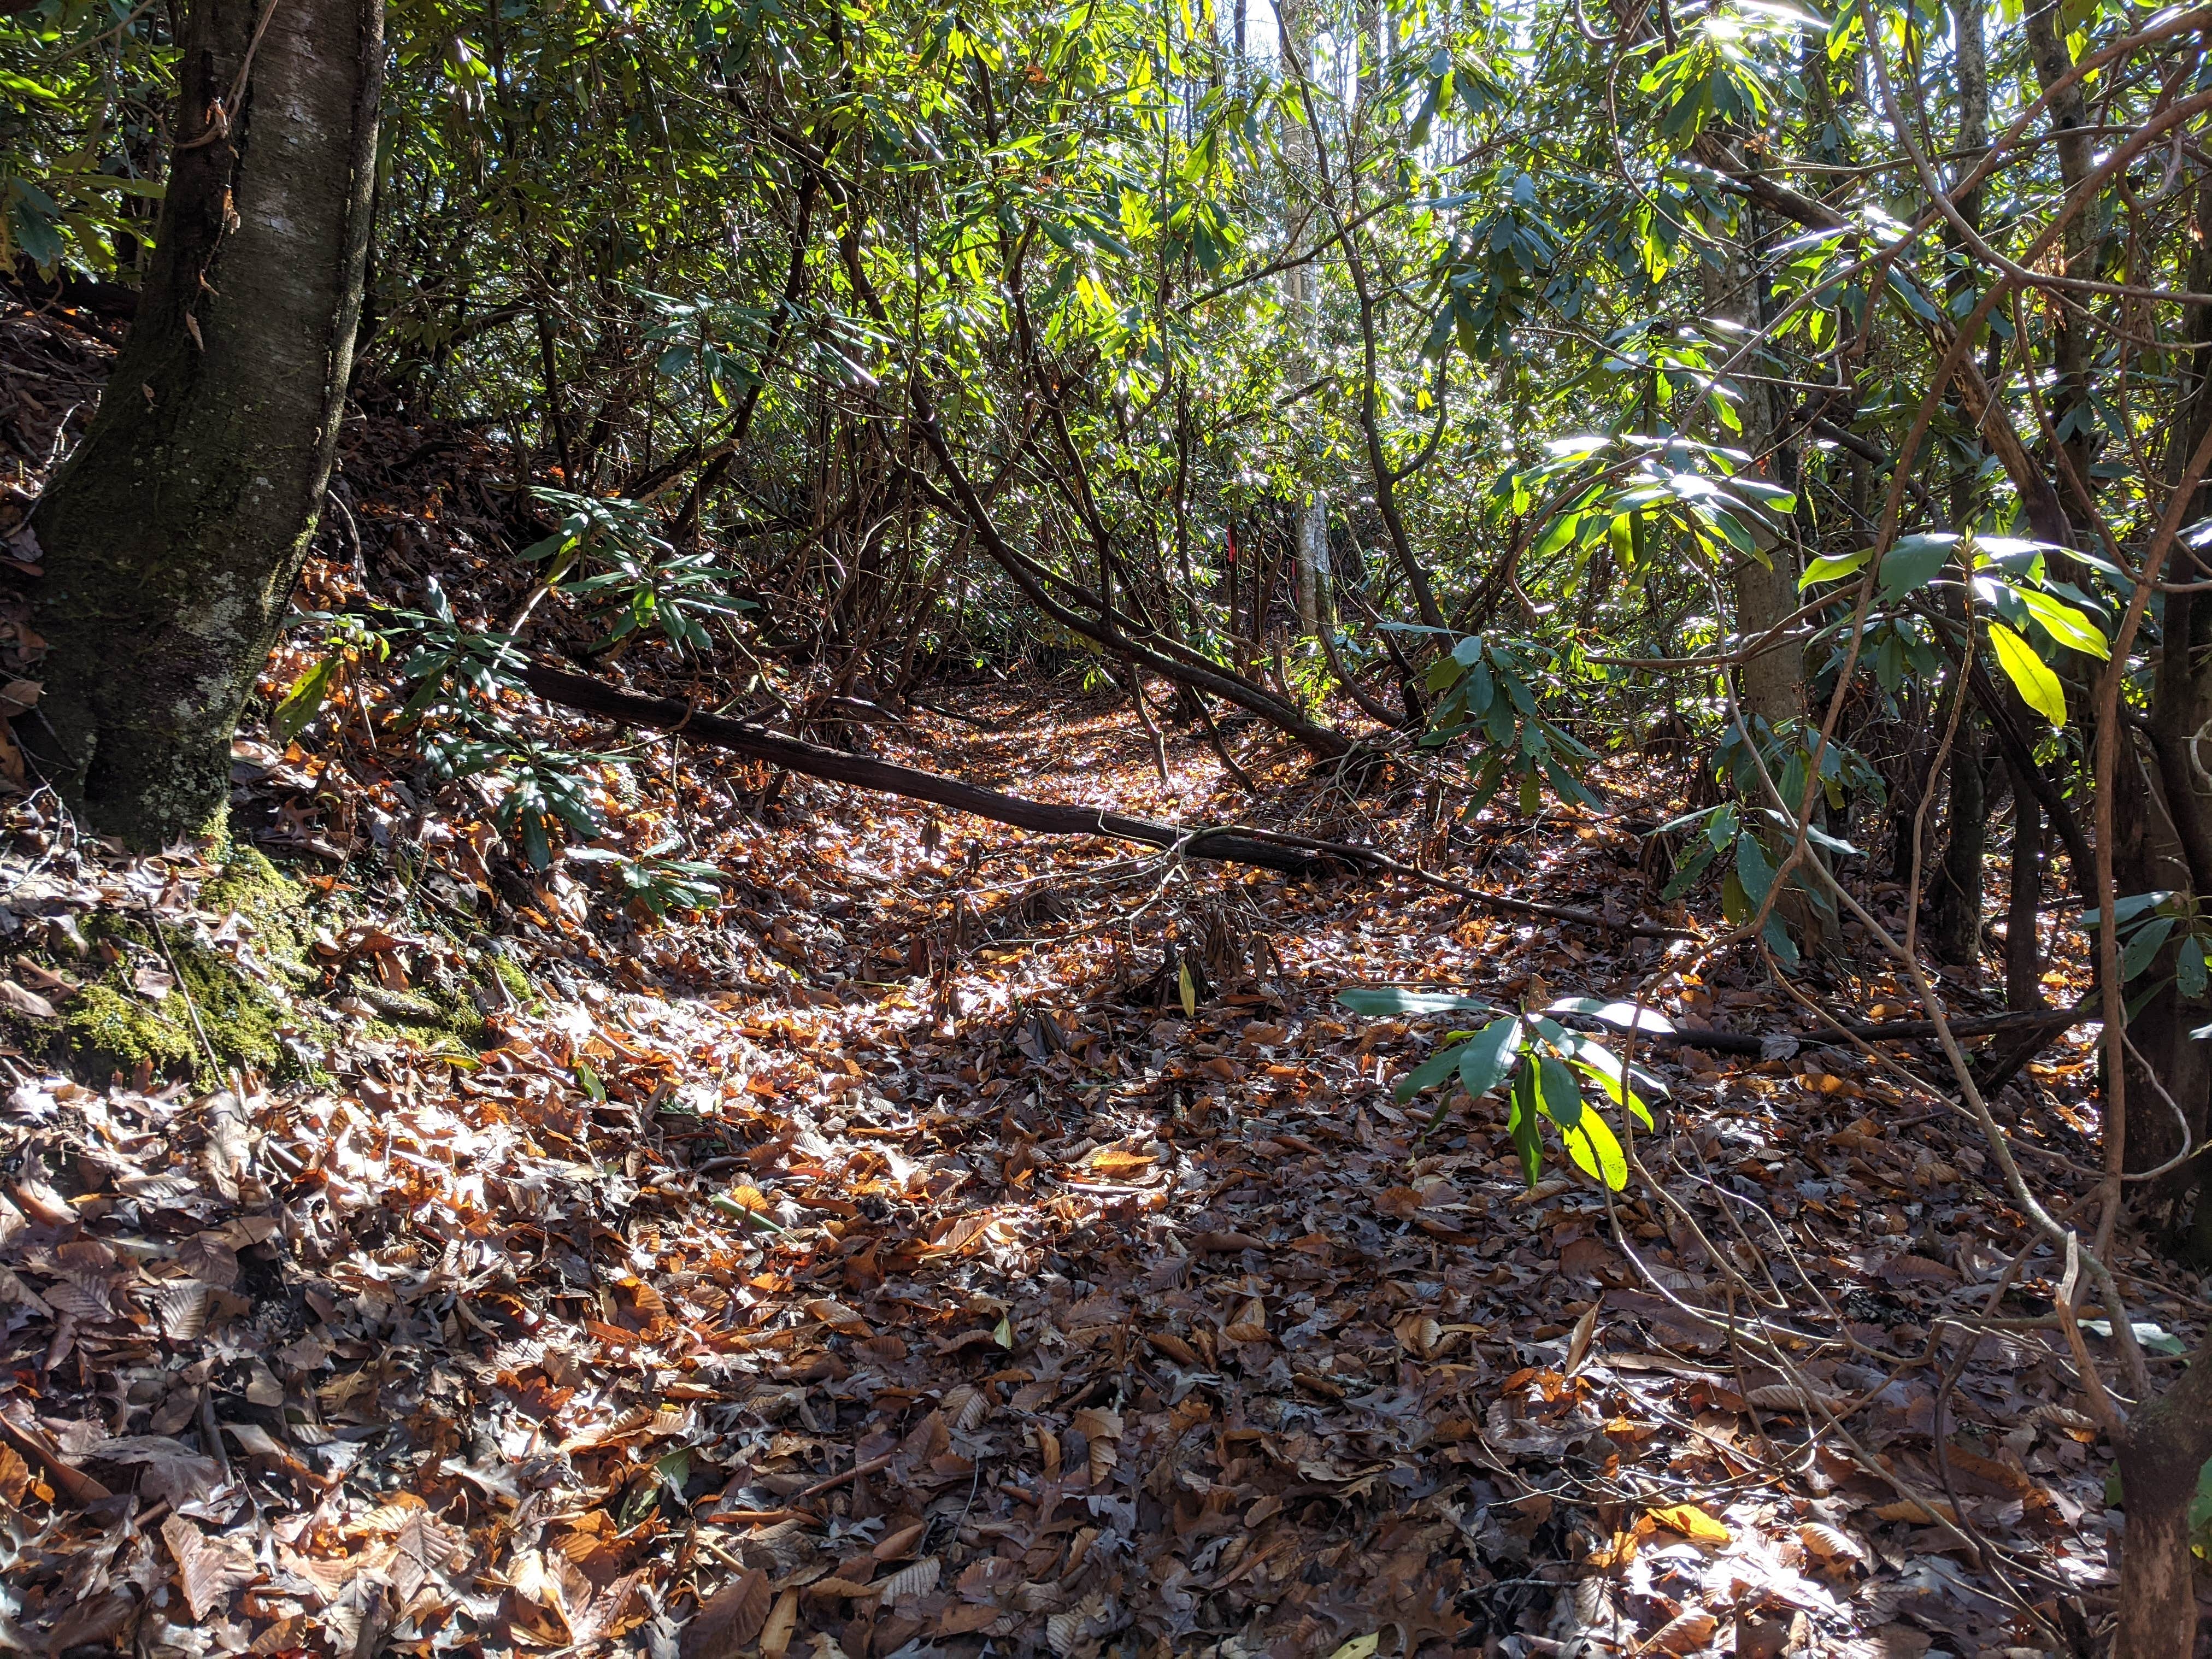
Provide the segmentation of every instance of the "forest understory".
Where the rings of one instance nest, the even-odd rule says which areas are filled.
[[[0,1570],[22,1593],[0,1645],[26,1652],[802,1655],[1738,1655],[2084,1654],[2114,1604],[2117,1515],[2077,1363],[2107,1354],[2093,1304],[2071,1319],[2071,1264],[2014,1208],[1903,986],[1849,923],[1788,982],[1660,894],[1694,757],[1626,751],[1602,762],[1600,809],[1547,799],[1534,816],[1404,765],[1354,787],[1257,723],[1223,725],[1255,805],[1196,726],[1142,727],[1122,694],[1082,690],[1080,664],[950,678],[900,710],[834,701],[804,660],[763,659],[744,696],[802,736],[1032,798],[1381,848],[1413,872],[1283,874],[994,824],[535,703],[512,716],[580,751],[605,852],[713,866],[713,902],[663,913],[586,856],[536,871],[396,732],[397,665],[362,663],[305,743],[265,725],[321,642],[295,628],[234,748],[230,847],[134,857],[85,834],[35,786],[6,806],[0,865]],[[476,430],[354,418],[299,610],[424,606],[431,583],[491,624],[525,600],[509,465]],[[1637,1035],[1656,1127],[1620,1123],[1641,1180],[1613,1194],[1553,1150],[1531,1187],[1502,1102],[1396,1091],[1455,1023],[1449,1012],[1361,1014],[1340,997],[1385,989],[1460,994],[1538,1013],[1565,997],[1634,1003],[1679,1030]],[[2097,1186],[2096,1026],[2057,1036],[1993,1103],[2057,1215]],[[69,321],[12,308],[0,324],[13,448],[52,456],[102,373],[105,349]],[[2170,1257],[2123,1234],[2109,1257],[2156,1374],[2202,1336],[2202,1286]],[[1942,984],[1978,1062],[2007,1050],[2001,942]],[[2089,988],[2053,859],[2045,994],[2065,1008]],[[0,611],[2,666],[23,662],[22,614]]]

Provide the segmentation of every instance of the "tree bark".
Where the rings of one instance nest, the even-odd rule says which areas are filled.
[[[1406,578],[1424,625],[1448,632],[1448,622],[1435,597],[1429,575],[1414,550],[1400,508],[1396,489],[1399,481],[1435,453],[1434,442],[1402,471],[1391,467],[1382,442],[1378,408],[1377,313],[1356,234],[1333,209],[1336,233],[1345,252],[1347,271],[1354,285],[1363,351],[1363,382],[1359,416],[1377,507],[1384,522],[1395,562]],[[1437,430],[1441,433],[1443,418],[1443,379],[1439,375]]]
[[[1950,758],[1948,835],[1936,882],[1931,945],[1938,960],[1957,967],[1978,963],[1983,942],[1983,866],[1987,838],[1988,806],[1982,731],[1970,704],[1960,725]],[[1988,84],[1981,0],[1954,0],[1954,53],[1960,114],[1954,181],[1971,172],[1988,149]],[[1962,461],[1954,470],[1951,507],[1952,528],[1963,534],[1972,532],[1978,502],[1977,466]],[[1961,217],[1979,230],[1981,191],[1976,189],[1957,198]],[[1972,294],[1972,283],[1962,265],[1946,287],[1953,305]],[[1967,621],[1966,596],[1961,592],[1953,595],[1954,611],[1962,623]],[[1961,237],[1954,228],[1946,235],[1947,246],[1960,246]],[[1972,433],[1972,423],[1960,416],[1961,428]]]
[[[2091,488],[2092,412],[2088,401],[2088,351],[2082,328],[2065,306],[2053,305],[2048,313],[2058,382],[2051,395],[2051,418],[2081,484]],[[2076,82],[2053,94],[2049,111],[2063,184],[2069,194],[2086,180],[2093,168],[2089,112],[2082,83]],[[2030,53],[2040,88],[2048,94],[2075,68],[2056,0],[2030,4],[2026,21]],[[2060,273],[2077,276],[2094,276],[2096,260],[2091,249],[2094,207],[2070,220],[2063,235]]]
[[[1748,640],[1780,624],[1799,607],[1794,544],[1783,525],[1759,503],[1751,501],[1747,528],[1760,548],[1758,556],[1741,556],[1734,578],[1738,636]],[[1763,326],[1757,205],[1747,202],[1738,204],[1739,223],[1722,266],[1700,268],[1706,312],[1717,326],[1715,350],[1721,358],[1731,356]],[[1739,692],[1743,713],[1774,727],[1802,714],[1804,672],[1802,650],[1786,649],[1763,652],[1742,665]],[[1778,428],[1773,389],[1759,377],[1767,372],[1763,355],[1755,349],[1738,368],[1736,411],[1743,429],[1735,441],[1748,455],[1746,471],[1751,477],[1769,477]]]
[[[1987,836],[1988,805],[1978,727],[1969,713],[1960,721],[1948,764],[1949,788],[1946,842],[1933,884],[1930,947],[1939,962],[1966,968],[1979,962],[1983,926],[1982,871]]]
[[[2212,600],[2185,589],[2166,594],[2142,747],[2124,731],[2115,798],[2117,872],[2122,893],[2169,889],[2205,898],[2212,894],[2212,782],[2200,768],[2197,736],[2212,720]],[[2171,940],[2148,973],[2160,987],[2130,1024],[2130,1040],[2199,1138],[2212,1126],[2212,1050],[2190,1034],[2212,1020],[2212,995],[2185,998],[2172,976],[2180,943]],[[2212,366],[2202,361],[2212,346],[2212,318],[2192,313],[2188,328],[2192,351],[2174,354],[2186,393],[2168,446],[2169,477],[2178,479],[2212,421]],[[2125,1157],[2131,1171],[2156,1167],[2181,1149],[2179,1129],[2170,1111],[2148,1110],[2127,1115]],[[2172,1173],[2147,1195],[2151,1207],[2178,1212],[2200,1180],[2200,1160]],[[2201,240],[2192,249],[2186,277],[2191,283],[2212,281],[2212,246]],[[2188,517],[2202,517],[2212,505],[2212,485],[2200,485]],[[2212,185],[2199,190],[2197,215],[2212,210]],[[2178,574],[2185,581],[2197,574],[2185,564]],[[2140,770],[2127,769],[2140,754]]]
[[[1295,544],[1297,597],[1301,626],[1307,634],[1333,624],[1327,493],[1317,483],[1298,510]],[[1285,378],[1296,386],[1312,380],[1319,315],[1319,265],[1313,257],[1286,272],[1286,313],[1293,342]],[[1283,0],[1277,9],[1280,25],[1279,47],[1286,76],[1305,89],[1312,0]],[[1294,173],[1313,168],[1317,156],[1312,128],[1295,105],[1285,101],[1282,149],[1287,170]],[[1303,237],[1308,216],[1297,206],[1298,191],[1304,180],[1285,179],[1284,240],[1286,248],[1295,247]],[[1311,448],[1319,451],[1322,415],[1319,398],[1312,402]]]
[[[2169,1390],[2136,1413],[2118,1453],[2125,1518],[2118,1625],[2111,1659],[2176,1659],[2194,1650],[2197,1619],[2187,1516],[2203,1466],[2212,1457],[2212,1350],[2200,1351]]]
[[[227,799],[229,737],[278,630],[327,486],[358,322],[371,213],[382,58],[382,0],[197,0],[180,53],[179,141],[138,318],[88,433],[33,515],[46,573],[33,596],[34,624],[46,639],[44,730],[27,721],[32,756],[95,829],[150,848],[208,828]]]
[[[2021,1012],[2041,1006],[2041,953],[2037,927],[2041,901],[2043,824],[2040,806],[2016,768],[2013,768],[2014,821],[2005,957],[2007,1007]]]

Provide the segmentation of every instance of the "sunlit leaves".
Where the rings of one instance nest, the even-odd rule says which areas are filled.
[[[1802,591],[1822,583],[1841,580],[1863,569],[1871,557],[1871,550],[1862,550],[1850,554],[1821,556],[1808,561],[1799,580],[1799,588]]]
[[[1432,359],[1441,358],[1454,342],[1478,362],[1491,361],[1514,325],[1529,312],[1538,297],[1538,278],[1550,270],[1558,251],[1553,230],[1540,208],[1537,181],[1525,170],[1504,169],[1473,194],[1492,203],[1488,212],[1469,222],[1437,257],[1431,271],[1437,307],[1423,351]]]
[[[149,177],[146,149],[132,142],[168,115],[174,53],[168,22],[148,6],[52,3],[15,8],[0,22],[0,269],[13,270],[21,258],[53,276],[65,262],[102,273],[119,273],[117,248],[150,242],[151,221],[133,214],[133,201],[158,202],[163,190],[157,168]]]
[[[2035,589],[2014,584],[2011,589],[2029,614],[2056,642],[2066,647],[2102,659],[2109,657],[2110,648],[2104,635],[2082,610]]]
[[[1521,1023],[1516,1017],[1505,1016],[1491,1023],[1460,1048],[1459,1074],[1462,1085],[1470,1099],[1479,1099],[1498,1085],[1510,1073],[1517,1058],[1523,1035]]]
[[[1764,125],[1773,106],[1772,94],[1743,46],[1736,20],[1717,15],[1708,19],[1680,48],[1659,59],[1638,81],[1638,89],[1654,99],[1658,112],[1657,131],[1662,137],[1679,148],[1686,146],[1715,119],[1742,128],[1755,130]]]
[[[1478,784],[1464,811],[1473,817],[1509,781],[1517,783],[1523,810],[1533,811],[1540,792],[1548,787],[1561,799],[1594,808],[1601,803],[1578,774],[1595,758],[1592,750],[1542,712],[1543,702],[1559,687],[1559,675],[1547,672],[1530,645],[1468,635],[1455,640],[1450,652],[1434,660],[1425,678],[1428,690],[1441,694],[1431,714],[1431,728],[1422,740],[1425,747],[1442,748],[1464,739],[1474,748],[1468,763]]]
[[[1539,1120],[1552,1122],[1571,1161],[1588,1176],[1618,1191],[1626,1183],[1626,1158],[1613,1128],[1583,1097],[1578,1076],[1589,1079],[1607,1098],[1650,1128],[1653,1119],[1637,1086],[1663,1092],[1663,1084],[1641,1072],[1631,1073],[1605,1045],[1546,1018],[1504,1014],[1474,1032],[1461,1032],[1397,1083],[1394,1093],[1401,1102],[1455,1080],[1469,1101],[1479,1101],[1510,1080],[1507,1130],[1529,1185],[1537,1181],[1544,1152]],[[1449,994],[1424,994],[1389,988],[1349,989],[1340,994],[1339,1001],[1357,1013],[1423,1014],[1485,1008],[1479,1000]],[[1439,1120],[1449,1101],[1437,1109]]]
[[[1998,664],[2029,707],[2045,717],[2053,726],[2063,726],[2068,718],[2063,689],[2057,677],[2020,635],[2002,623],[1992,621],[1988,626],[1990,643]]]
[[[1489,1012],[1494,1006],[1481,999],[1453,994],[1425,993],[1395,988],[1348,989],[1340,994],[1339,1001],[1352,1012],[1370,1016],[1416,1015],[1461,1011]]]
[[[526,560],[546,562],[545,586],[593,602],[611,645],[635,633],[657,633],[681,653],[702,653],[709,647],[708,624],[751,608],[751,601],[732,597],[727,590],[734,573],[718,567],[706,553],[679,553],[654,533],[654,515],[638,503],[617,498],[590,498],[563,491],[539,490],[540,498],[566,511],[560,529],[521,554]],[[573,580],[574,572],[593,563],[603,568]]]
[[[715,904],[721,896],[722,872],[712,865],[667,857],[659,850],[635,858],[610,848],[572,847],[565,855],[568,860],[605,866],[610,872],[617,901],[642,917],[665,919],[671,913],[705,909]]]

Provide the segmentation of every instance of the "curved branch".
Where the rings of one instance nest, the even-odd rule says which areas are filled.
[[[1185,828],[1097,809],[1044,802],[997,792],[943,775],[767,732],[738,720],[697,711],[677,699],[638,696],[592,678],[532,663],[518,671],[524,685],[550,702],[634,726],[672,732],[798,774],[927,802],[1014,827],[1047,834],[1098,836],[1151,845],[1184,858],[1251,865],[1300,877],[1375,865],[1379,857],[1352,848],[1316,848],[1280,842],[1241,829]]]

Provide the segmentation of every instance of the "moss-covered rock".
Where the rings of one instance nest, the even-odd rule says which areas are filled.
[[[207,1072],[210,1050],[219,1071],[242,1065],[269,1077],[298,1071],[279,1034],[299,1017],[222,951],[200,945],[185,930],[163,925],[158,940],[150,922],[108,912],[86,919],[83,932],[96,945],[104,942],[118,953],[117,961],[81,989],[59,1012],[70,1060],[97,1077],[110,1068],[129,1073],[148,1060],[157,1073]],[[140,963],[174,969],[179,984],[156,1003],[137,993],[131,976]]]
[[[234,845],[223,870],[201,889],[200,907],[220,916],[236,911],[251,926],[250,949],[276,983],[266,982],[192,928],[154,924],[143,916],[109,911],[82,917],[77,930],[96,955],[79,960],[64,956],[53,963],[81,980],[76,993],[57,1001],[55,1018],[5,1016],[5,1036],[19,1047],[98,1085],[117,1072],[127,1077],[147,1066],[157,1076],[197,1075],[208,1082],[211,1052],[216,1076],[242,1065],[267,1078],[295,1075],[302,1069],[282,1034],[312,1019],[311,1004],[295,1006],[291,992],[314,979],[305,954],[313,928],[303,893],[257,851]],[[142,968],[174,973],[178,984],[156,1000],[132,982]]]
[[[57,1003],[53,1018],[33,1018],[0,1005],[0,1039],[95,1085],[149,1067],[155,1075],[216,1081],[240,1065],[272,1079],[316,1073],[316,1062],[301,1057],[353,1042],[406,1046],[464,1062],[501,1041],[486,1011],[538,1001],[538,993],[522,969],[496,948],[431,953],[437,965],[404,992],[387,988],[356,963],[336,988],[326,988],[315,962],[316,928],[332,919],[311,908],[307,894],[258,851],[234,843],[222,872],[201,886],[197,907],[211,925],[235,913],[246,924],[238,945],[214,945],[204,927],[155,926],[143,915],[106,911],[81,918],[81,933],[94,954],[57,957],[52,963],[79,981],[78,991]],[[173,975],[181,981],[156,1000],[140,989],[145,969]]]
[[[97,1081],[112,1071],[131,1075],[143,1061],[157,1075],[172,1075],[202,1070],[205,1063],[187,1023],[168,1018],[140,997],[105,980],[87,984],[62,1007],[58,1024],[70,1066]]]
[[[357,981],[346,987],[349,992],[378,1016],[368,1024],[364,1035],[387,1041],[402,1038],[434,1048],[452,1044],[474,1051],[496,1045],[499,1039],[469,990],[450,991],[432,982],[403,994]]]
[[[305,892],[256,849],[238,842],[219,875],[204,885],[199,895],[200,908],[220,915],[234,911],[252,927],[256,951],[271,967],[298,980],[314,977],[310,950],[314,927]]]

